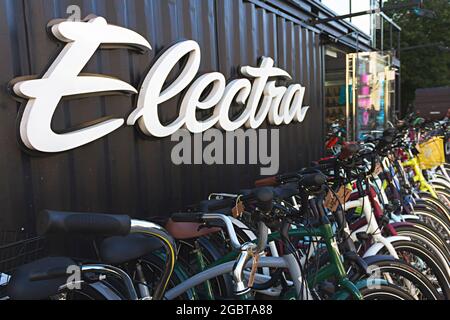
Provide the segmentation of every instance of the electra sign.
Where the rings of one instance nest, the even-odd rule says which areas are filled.
[[[138,124],[143,133],[150,136],[159,137],[170,136],[183,127],[193,133],[200,133],[214,127],[227,131],[233,131],[243,126],[254,129],[258,128],[267,118],[271,125],[289,124],[293,121],[302,122],[309,107],[302,107],[305,88],[298,83],[285,87],[276,85],[276,78],[291,79],[290,75],[284,70],[274,67],[274,62],[271,58],[263,57],[258,67],[242,66],[241,73],[247,78],[235,79],[227,84],[223,74],[216,72],[207,73],[194,80],[198,72],[201,59],[201,51],[196,41],[188,40],[173,45],[158,58],[145,78],[139,92],[136,109],[128,116],[127,125]],[[101,45],[124,45],[152,50],[146,39],[132,30],[108,24],[103,17],[95,17],[86,22],[66,21],[55,23],[50,30],[58,40],[67,43],[62,51],[51,65],[42,78],[17,82],[13,88],[15,95],[28,99],[20,124],[20,137],[24,144],[32,150],[51,153],[66,151],[87,144],[112,132],[123,126],[126,120],[118,118],[111,119],[81,129],[59,134],[53,131],[51,125],[53,115],[61,99],[68,96],[116,91],[138,94],[137,90],[128,83],[115,78],[98,75],[81,75],[81,71]],[[162,124],[158,115],[158,106],[184,92],[178,118],[169,124]],[[169,86],[163,87],[171,71],[186,57],[186,62],[176,79]],[[233,102],[246,106],[237,119],[229,119],[229,109]],[[197,109],[213,109],[212,115],[206,120],[199,121],[196,116]]]

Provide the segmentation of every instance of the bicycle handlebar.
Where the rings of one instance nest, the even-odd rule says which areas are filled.
[[[178,212],[180,213],[175,213],[171,215],[171,219],[175,222],[198,223],[202,223],[204,222],[203,216],[206,214],[202,213],[192,213]]]
[[[224,223],[228,233],[230,240],[231,244],[235,249],[239,249],[241,246],[233,226],[231,219],[227,216],[223,214],[209,213],[173,213],[171,219],[175,222],[203,223],[210,221],[220,220]]]
[[[360,146],[358,144],[354,143],[347,143],[342,149],[341,154],[340,152],[339,159],[341,160],[345,160],[351,157],[355,154],[360,150]]]
[[[250,190],[244,194],[238,195],[239,201],[246,203],[255,203],[256,207],[262,211],[266,213],[272,211],[272,201],[274,197],[274,193],[272,188],[268,187],[255,188],[257,189]],[[217,211],[224,209],[233,208],[236,204],[237,198],[227,198],[225,199],[219,199],[204,201],[201,203],[201,207],[200,211],[208,212],[212,212]]]
[[[326,176],[321,173],[316,173],[302,174],[298,172],[293,173],[289,173],[262,179],[256,181],[254,185],[261,186],[275,186],[286,183],[291,182],[296,182],[301,186],[306,188],[315,187],[319,187],[327,182]]]

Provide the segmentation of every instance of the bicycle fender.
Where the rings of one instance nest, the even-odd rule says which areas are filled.
[[[400,224],[403,223],[409,224],[405,220],[420,220],[420,217],[419,217],[415,215],[401,215],[403,221],[404,220],[404,222],[395,222],[392,223],[398,225],[400,223]]]
[[[373,245],[367,250],[363,256],[363,258],[375,255],[385,246],[383,243],[379,242]],[[392,236],[385,239],[390,243],[392,243],[396,241],[411,241],[411,238],[404,236]]]
[[[107,300],[123,300],[120,296],[116,294],[113,290],[104,284],[100,282],[96,282],[87,284],[87,285],[96,291],[101,295]]]
[[[368,278],[370,279],[365,279],[358,281],[355,285],[358,290],[360,290],[366,287],[371,287],[379,285],[386,285],[389,283],[385,280],[383,279],[373,278],[375,279]],[[350,295],[351,294],[347,291],[343,289],[344,290],[340,290],[333,296],[332,300],[345,300],[349,299]]]

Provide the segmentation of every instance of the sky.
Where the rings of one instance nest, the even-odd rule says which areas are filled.
[[[371,0],[326,0],[322,0],[322,3],[328,7],[339,15],[348,14],[350,11],[350,1],[351,1],[352,12],[356,12],[368,10],[370,9],[370,4]],[[370,15],[361,16],[352,18],[351,22],[365,33],[370,34],[371,19]]]

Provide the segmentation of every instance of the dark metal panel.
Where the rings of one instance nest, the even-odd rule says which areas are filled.
[[[310,30],[326,34],[339,39],[338,41],[347,46],[360,50],[364,50],[369,51],[374,49],[371,46],[370,36],[366,35],[346,20],[332,21],[326,23],[313,26],[307,21],[313,17],[326,18],[333,15],[332,11],[325,6],[318,0],[271,0],[267,1],[257,0],[247,0],[276,13],[277,15],[302,26]],[[345,34],[349,34],[349,35],[344,38],[338,38]],[[358,34],[350,34],[349,33],[356,31]]]
[[[16,76],[43,73],[62,46],[51,37],[45,27],[51,19],[65,17],[67,6],[74,4],[81,7],[83,16],[92,13],[103,16],[111,23],[133,29],[148,39],[154,49],[143,54],[126,50],[99,50],[83,71],[116,76],[138,88],[156,54],[176,41],[192,39],[199,43],[202,51],[201,73],[219,71],[230,79],[239,77],[239,67],[243,65],[256,66],[261,55],[272,57],[277,65],[292,74],[292,83],[300,83],[306,87],[304,104],[311,106],[304,123],[280,127],[280,171],[294,170],[321,156],[323,143],[322,82],[322,60],[319,36],[315,30],[275,12],[253,2],[241,0],[31,0],[2,0],[0,4],[0,40],[6,49],[1,53],[0,72],[0,145],[2,149],[0,156],[0,228],[16,229],[22,226],[31,227],[36,211],[46,208],[69,210],[127,213],[137,217],[167,214],[206,197],[211,191],[231,191],[250,186],[259,174],[259,166],[205,165],[176,166],[171,163],[170,154],[174,144],[169,138],[151,139],[143,137],[136,128],[125,126],[104,138],[72,151],[56,155],[33,156],[22,151],[17,144],[16,121],[19,104],[12,99],[6,89],[7,83]],[[136,97],[124,96],[106,96],[65,102],[60,105],[53,121],[54,129],[60,130],[106,116],[126,117],[135,107]],[[169,121],[177,115],[179,101],[178,97],[160,106],[162,120]]]
[[[30,200],[32,193],[29,183],[30,179],[27,160],[20,151],[15,138],[17,113],[20,105],[9,98],[7,88],[8,80],[25,73],[29,73],[26,52],[26,39],[20,35],[24,35],[24,26],[22,16],[23,6],[21,1],[8,0],[0,2],[0,41],[2,45],[0,52],[0,76],[1,80],[0,87],[0,176],[0,225],[5,229],[13,230],[21,226],[26,226],[27,221],[32,212],[32,204]]]

